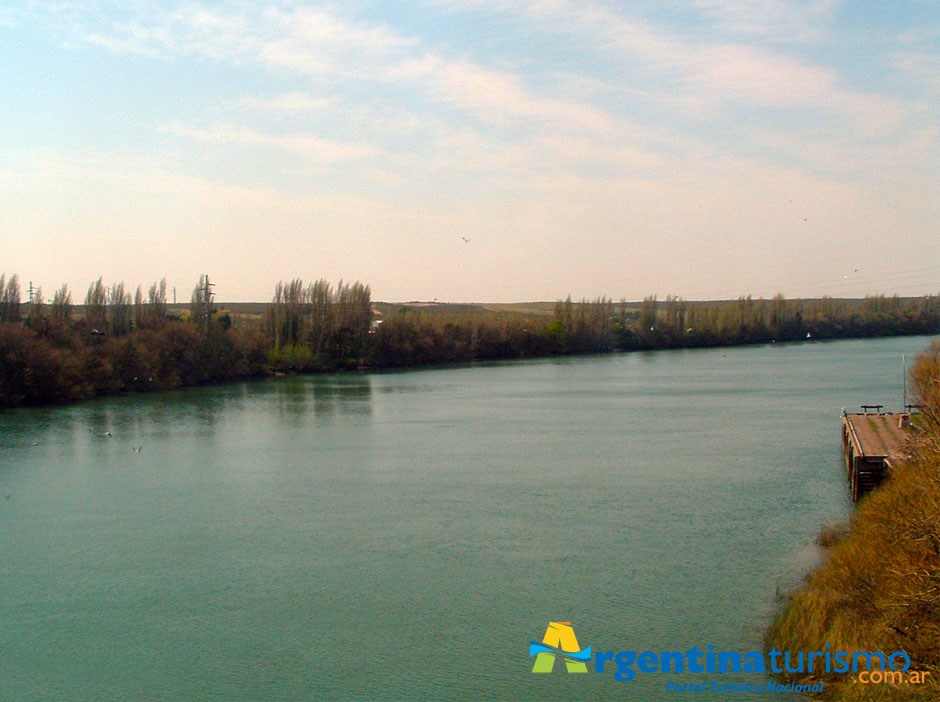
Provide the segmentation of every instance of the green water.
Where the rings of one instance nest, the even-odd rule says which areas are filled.
[[[582,357],[397,373],[286,378],[147,396],[104,399],[72,407],[0,413],[0,493],[0,599],[0,700],[674,699],[665,682],[764,680],[762,675],[641,674],[629,683],[607,674],[568,675],[559,661],[553,675],[532,675],[527,642],[541,639],[549,620],[572,622],[581,646],[601,650],[757,650],[780,588],[791,587],[818,557],[811,541],[823,522],[844,518],[851,509],[840,459],[839,409],[877,401],[898,410],[902,357],[925,349],[927,337]]]

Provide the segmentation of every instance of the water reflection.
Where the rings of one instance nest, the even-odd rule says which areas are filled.
[[[272,381],[271,387],[274,391],[274,399],[280,420],[294,426],[302,425],[311,419],[318,424],[327,423],[338,417],[349,416],[370,416],[372,411],[372,378],[366,375],[348,374],[346,375],[320,375],[288,377]]]
[[[220,416],[227,410],[237,410],[243,399],[245,383],[228,386],[167,392],[146,396],[131,396],[116,398],[104,398],[77,408],[85,433],[96,439],[107,438],[117,441],[135,443],[143,437],[160,440],[170,440],[184,436],[195,437],[206,441],[213,440]]]

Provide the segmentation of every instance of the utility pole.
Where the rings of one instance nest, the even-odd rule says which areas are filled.
[[[905,411],[911,411],[907,403],[907,383],[906,358],[906,354],[902,354],[902,373],[903,395],[903,402]]]
[[[210,319],[212,312],[212,298],[214,294],[211,289],[215,285],[210,283],[208,274],[205,274],[204,279],[205,279],[203,296],[205,308],[203,313],[206,328],[208,328]]]
[[[34,292],[33,286],[33,282],[30,280],[29,285],[27,306],[27,314],[31,315],[33,310]]]

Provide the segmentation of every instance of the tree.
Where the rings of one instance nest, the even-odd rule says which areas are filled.
[[[0,275],[0,321],[14,322],[21,320],[21,293],[19,285],[18,276],[14,274],[7,281],[5,275]]]
[[[214,308],[212,300],[214,294],[210,291],[212,286],[209,282],[208,276],[204,275],[200,277],[198,285],[193,289],[190,306],[190,319],[193,324],[205,330],[209,329]]]
[[[85,300],[85,318],[86,326],[92,330],[96,330],[103,333],[107,322],[107,290],[103,284],[101,276],[90,285]]]
[[[146,310],[144,306],[142,289],[140,285],[138,285],[135,292],[134,299],[134,323],[137,329],[145,327],[146,315]]]
[[[67,285],[63,284],[54,294],[51,305],[51,314],[52,318],[66,323],[71,319],[72,309],[72,297]]]
[[[167,314],[167,290],[166,279],[162,278],[159,284],[155,283],[150,286],[148,295],[149,319],[148,321],[153,322],[166,318]]]
[[[931,426],[934,432],[940,429],[940,342],[933,341],[926,352],[919,355],[909,372],[916,403],[920,406],[922,415]]]
[[[639,313],[637,321],[637,334],[641,341],[645,343],[652,343],[657,337],[656,327],[657,315],[657,295],[644,297]]]
[[[114,335],[121,336],[127,333],[131,327],[131,306],[130,297],[125,290],[124,282],[113,284],[110,291],[110,304],[111,330]]]
[[[45,308],[43,301],[42,289],[39,286],[33,293],[33,298],[29,301],[27,325],[31,328],[38,331],[43,329],[45,318]]]

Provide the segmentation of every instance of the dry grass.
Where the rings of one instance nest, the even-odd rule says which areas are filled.
[[[814,542],[823,549],[830,549],[836,546],[840,543],[845,540],[849,533],[849,524],[838,522],[840,523],[832,523],[824,524]]]
[[[918,439],[911,458],[897,467],[890,479],[861,502],[845,539],[825,529],[820,541],[836,543],[826,564],[813,574],[806,588],[795,594],[767,635],[767,646],[790,651],[819,651],[830,643],[833,650],[906,651],[912,660],[911,670],[931,670],[928,683],[920,685],[852,685],[850,674],[824,674],[816,678],[826,680],[824,700],[940,700],[940,430],[934,425]]]

